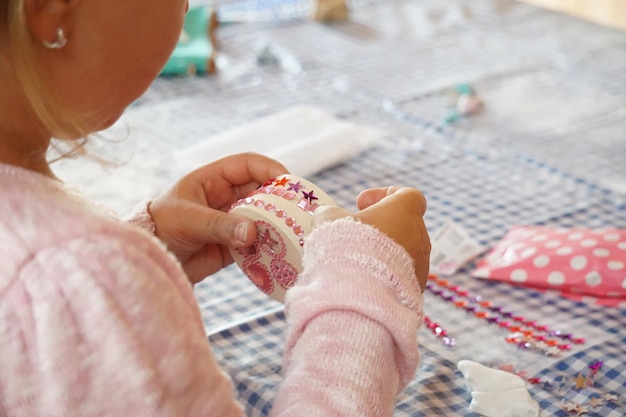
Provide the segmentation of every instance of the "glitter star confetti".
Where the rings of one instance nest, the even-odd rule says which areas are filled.
[[[568,403],[563,403],[562,407],[565,411],[570,412],[574,412],[576,409],[578,405],[579,404],[572,403],[566,402]]]
[[[589,409],[586,406],[582,405],[579,404],[576,410],[577,415],[580,416],[584,414],[588,414],[589,413]]]
[[[607,402],[616,402],[618,398],[617,396],[613,394],[608,393],[606,394],[605,394],[601,397]]]
[[[587,379],[580,373],[579,373],[576,378],[575,381],[575,388],[576,390],[580,390],[584,388],[587,384]]]
[[[594,361],[589,365],[589,369],[593,372],[595,373],[603,366],[603,362],[601,361]]]
[[[605,402],[602,398],[598,397],[591,397],[589,400],[589,406],[592,408],[603,406]]]

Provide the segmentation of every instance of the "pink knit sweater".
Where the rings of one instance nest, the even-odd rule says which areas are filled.
[[[243,415],[228,377],[221,371],[210,350],[192,288],[175,258],[150,233],[106,215],[58,182],[21,169],[0,164],[0,406],[0,417],[111,416],[234,417]],[[415,373],[418,357],[416,333],[421,320],[421,297],[409,255],[393,241],[371,227],[343,219],[318,228],[306,243],[305,270],[298,284],[290,290],[286,303],[288,326],[283,379],[274,402],[272,417],[392,416],[396,396]]]

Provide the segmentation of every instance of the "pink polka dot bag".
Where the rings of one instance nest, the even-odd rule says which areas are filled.
[[[626,230],[618,229],[602,229],[594,230],[578,228],[562,229],[554,229],[538,226],[519,226],[511,229],[497,245],[482,259],[478,263],[471,276],[478,278],[505,281],[517,285],[529,286],[541,290],[556,290],[566,297],[602,305],[626,308]]]

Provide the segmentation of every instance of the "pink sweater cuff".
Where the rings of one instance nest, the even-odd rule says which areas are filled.
[[[395,362],[398,366],[401,389],[412,379],[418,362],[418,354],[416,333],[423,319],[422,302],[422,292],[417,280],[413,261],[407,252],[393,240],[373,227],[345,218],[317,227],[307,240],[304,259],[304,270],[296,285],[288,291],[286,302],[287,315],[291,326],[286,343],[286,364],[289,363],[291,351],[309,322],[319,316],[332,311],[351,311],[379,323],[386,328],[397,347]]]
[[[149,211],[149,206],[152,201],[148,201],[140,203],[133,211],[131,215],[124,219],[125,222],[132,225],[137,226],[145,230],[154,236],[156,232],[156,227],[152,219],[151,215]]]

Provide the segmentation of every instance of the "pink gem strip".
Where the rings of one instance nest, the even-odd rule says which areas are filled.
[[[295,183],[290,183],[287,178],[283,178],[270,180],[254,191],[247,197],[239,200],[231,205],[231,209],[244,205],[252,205],[258,208],[263,208],[268,212],[273,212],[277,218],[282,219],[287,227],[291,229],[296,236],[300,237],[299,245],[304,246],[304,228],[296,222],[294,218],[287,215],[286,211],[282,209],[277,209],[275,205],[271,203],[267,203],[261,199],[251,197],[259,194],[274,195],[282,198],[288,201],[292,201],[298,198],[298,192],[302,191],[303,197],[295,204],[298,208],[312,215],[319,206],[318,204],[312,201],[318,198],[314,196],[314,191],[307,193],[301,190],[307,189],[299,181]]]
[[[436,337],[441,339],[442,343],[446,346],[450,347],[455,346],[456,340],[448,334],[448,331],[444,329],[436,322],[432,321],[429,316],[424,316],[424,324]]]
[[[245,201],[255,195],[264,194],[271,194],[282,198],[288,201],[292,201],[298,198],[297,194],[278,188],[272,186],[268,186],[256,190],[249,194],[247,198],[240,200],[232,205],[232,208],[242,204],[237,204],[241,201]],[[306,212],[312,215],[319,206],[317,203],[311,202],[307,193],[307,196],[303,196],[296,204],[297,207]]]
[[[256,200],[250,197],[242,199],[233,205],[233,208],[243,205],[252,205],[259,208],[263,207],[267,212],[273,212],[277,218],[282,219],[287,227],[291,229],[295,235],[301,237],[300,246],[303,246],[304,242],[303,238],[304,234],[304,228],[296,222],[294,218],[288,216],[286,211],[282,209],[277,209],[275,205],[270,203],[267,203],[262,200]]]
[[[426,289],[431,293],[480,319],[509,331],[509,335],[505,339],[507,343],[517,345],[520,349],[537,350],[548,356],[556,356],[562,351],[571,350],[572,344],[584,344],[586,339],[575,337],[570,333],[565,333],[558,330],[550,330],[548,326],[540,324],[533,320],[528,320],[523,316],[517,314],[480,297],[471,295],[468,291],[434,275],[430,275]],[[435,322],[435,328],[440,327]],[[426,323],[431,328],[432,324]]]
[[[301,193],[302,195],[296,205],[298,207],[302,210],[312,215],[319,205],[313,201],[318,199],[318,197],[314,195],[314,190],[307,192],[304,190],[308,189],[298,181],[295,183],[290,182],[286,177],[269,180],[251,193],[249,194],[248,198],[260,194],[270,194],[278,196],[290,201],[294,200],[298,198],[298,193]],[[237,206],[240,200],[233,205],[233,207]]]

